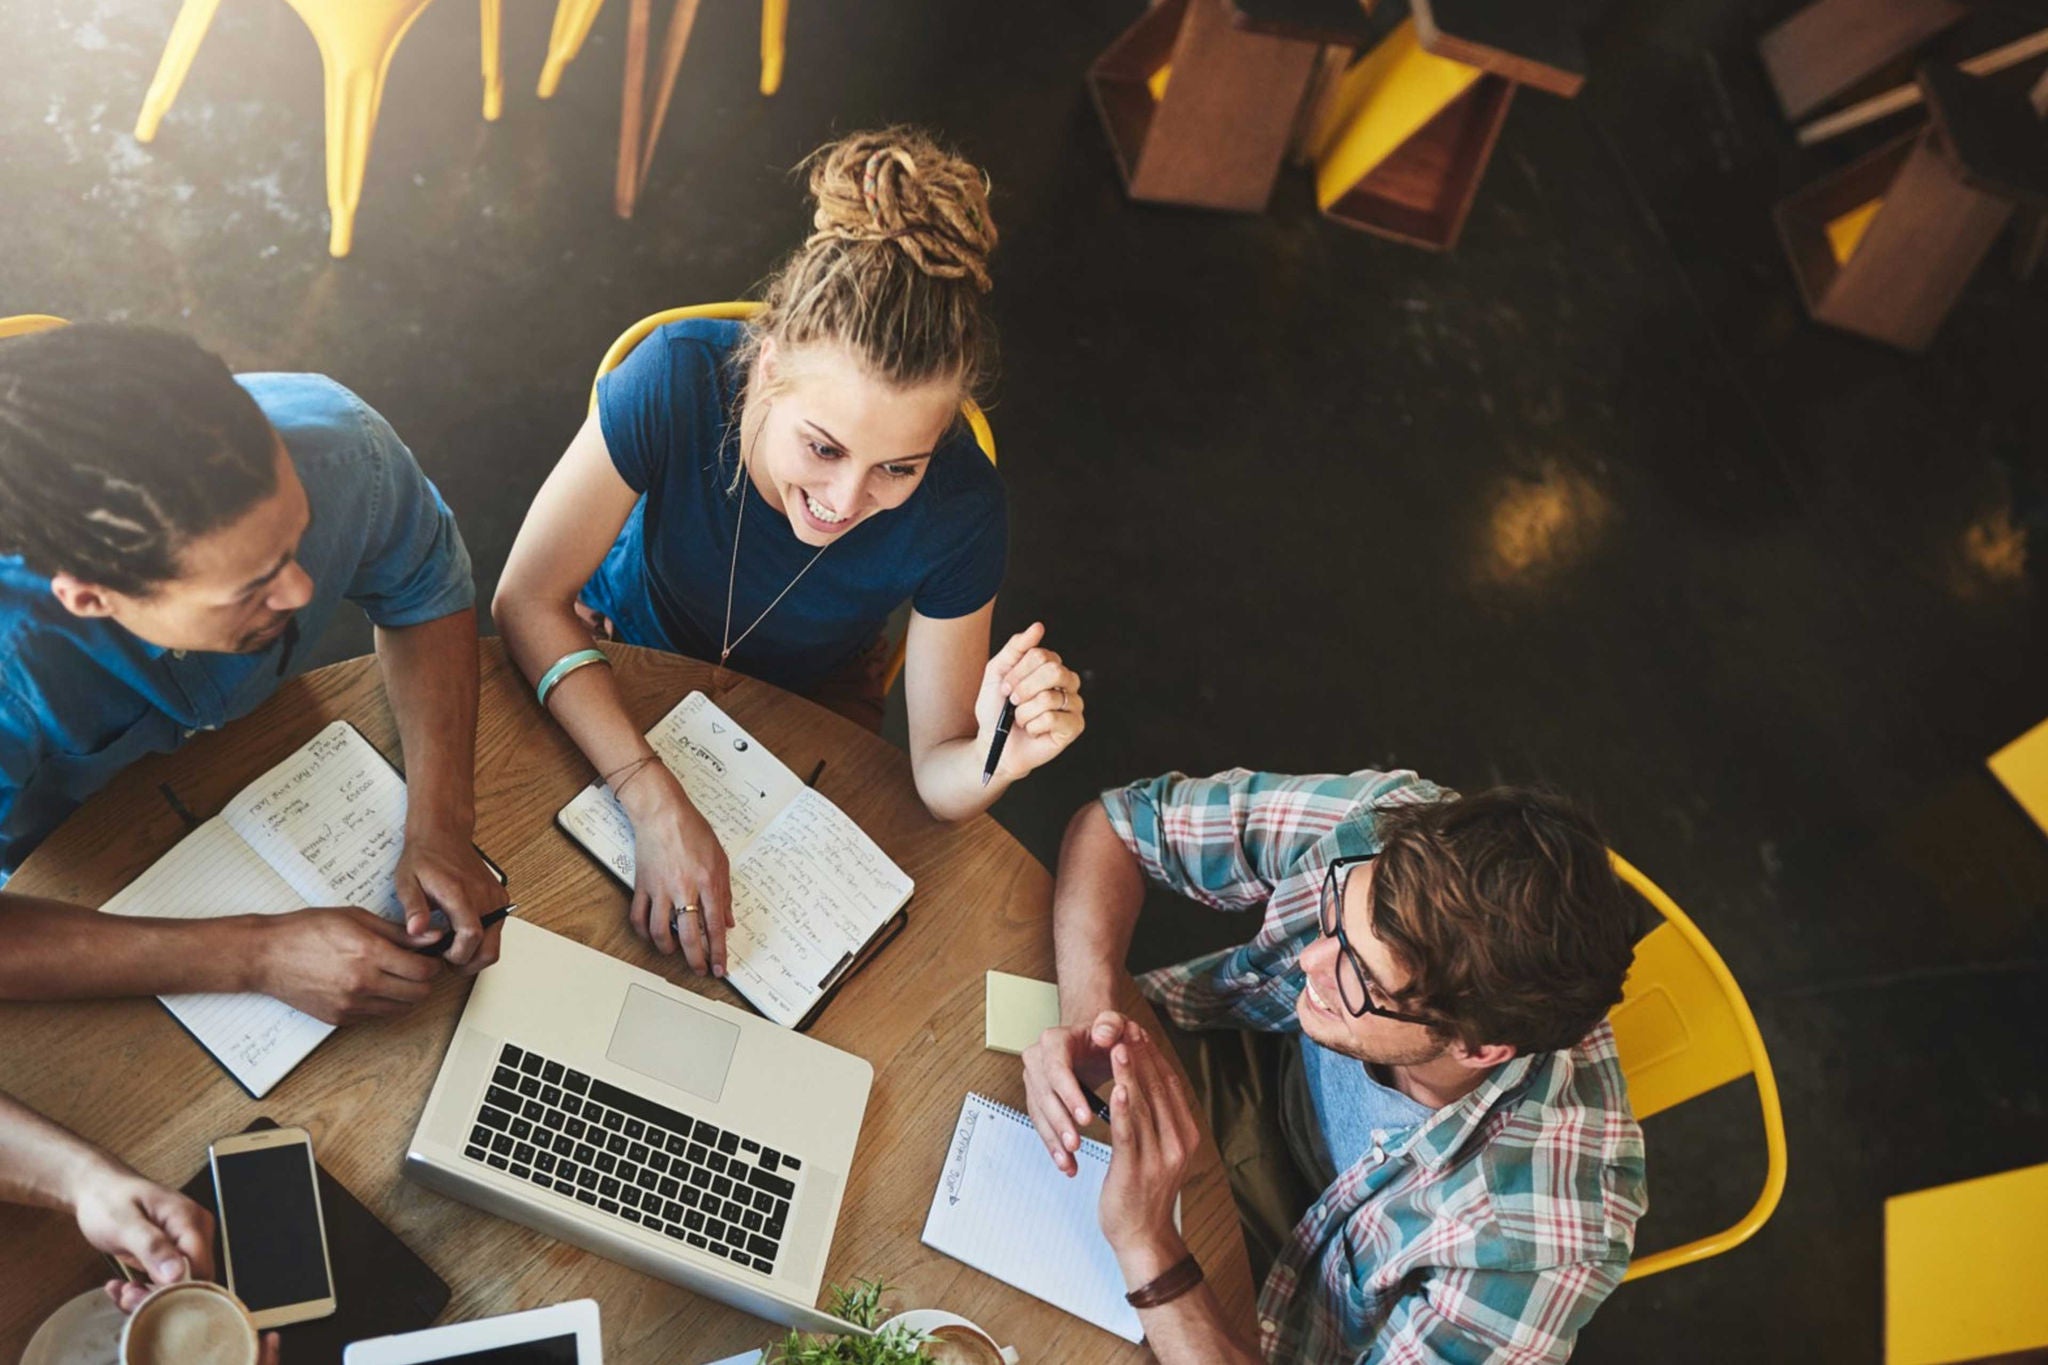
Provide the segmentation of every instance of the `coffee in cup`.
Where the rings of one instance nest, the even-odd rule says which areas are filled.
[[[223,1287],[202,1281],[185,1281],[157,1288],[135,1308],[122,1331],[119,1365],[257,1365],[261,1344],[255,1326],[240,1302]]]
[[[936,1365],[1005,1365],[1005,1357],[992,1340],[977,1328],[961,1324],[948,1324],[933,1328],[923,1346],[925,1352]]]

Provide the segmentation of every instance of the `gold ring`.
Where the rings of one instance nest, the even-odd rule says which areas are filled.
[[[702,908],[694,904],[687,904],[682,907],[682,913],[689,915],[697,915],[701,917],[703,913]]]

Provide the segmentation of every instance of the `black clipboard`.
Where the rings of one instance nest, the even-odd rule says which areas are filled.
[[[319,1191],[337,1302],[336,1312],[326,1318],[279,1328],[282,1358],[291,1365],[340,1365],[346,1345],[373,1337],[417,1330],[435,1322],[451,1298],[450,1286],[323,1167],[318,1167]],[[217,1215],[216,1193],[209,1163],[184,1185],[182,1193]],[[215,1265],[224,1283],[225,1261],[217,1227],[214,1245]],[[262,1131],[280,1126],[267,1116],[257,1118],[243,1131]]]

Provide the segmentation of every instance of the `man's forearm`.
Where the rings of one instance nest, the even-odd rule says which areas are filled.
[[[111,915],[68,903],[0,892],[0,998],[24,1000],[103,998],[172,993],[245,991],[255,987],[256,917],[240,916],[206,919],[161,919]]]
[[[431,829],[469,839],[474,831],[474,759],[479,677],[475,612],[471,609],[408,627],[376,629],[376,644],[386,688],[399,729],[406,771],[408,835]]]
[[[1146,889],[1138,860],[1119,839],[1099,801],[1090,803],[1070,821],[1062,846],[1054,900],[1054,930],[1056,969],[1062,1023],[1070,1025],[1085,1023],[1116,1004],[1118,986]]]
[[[68,1209],[82,1173],[111,1161],[106,1154],[66,1129],[5,1094],[0,1094],[0,1201]]]
[[[1239,1340],[1225,1322],[1218,1299],[1206,1283],[1160,1307],[1138,1310],[1146,1341],[1160,1365],[1264,1365],[1258,1351]]]

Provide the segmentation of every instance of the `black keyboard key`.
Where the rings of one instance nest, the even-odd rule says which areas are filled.
[[[481,1122],[474,1126],[469,1140],[471,1144],[485,1146],[489,1144],[493,1135],[493,1130]]]
[[[640,1169],[629,1162],[620,1162],[616,1173],[623,1183],[636,1186],[639,1182]]]
[[[661,1177],[659,1181],[658,1187],[663,1196],[671,1199],[677,1196],[679,1189],[679,1182],[671,1177]]]
[[[622,1129],[624,1122],[624,1115],[615,1109],[608,1109],[603,1114],[601,1120],[602,1125],[605,1129],[616,1132]]]
[[[708,1242],[704,1237],[694,1233],[688,1233],[686,1237],[688,1244],[699,1249],[708,1249]]]
[[[584,1111],[585,1102],[570,1094],[565,1091],[557,1103],[559,1108],[572,1119],[578,1118]],[[546,1092],[544,1087],[544,1097]]]
[[[697,1188],[684,1186],[680,1189],[677,1197],[685,1204],[694,1207],[698,1205],[702,1196]]]
[[[684,1220],[685,1228],[692,1232],[700,1232],[705,1229],[706,1221],[704,1214],[697,1210],[691,1210],[686,1213]]]
[[[613,1132],[606,1142],[606,1150],[616,1156],[623,1156],[628,1152],[630,1145],[622,1133]]]
[[[765,1190],[756,1189],[753,1193],[752,1203],[756,1209],[764,1213],[770,1211],[776,1201],[774,1196]]]
[[[529,1099],[524,1102],[521,1111],[522,1117],[531,1122],[542,1122],[549,1111],[536,1099]]]
[[[530,1166],[538,1154],[532,1144],[521,1142],[516,1144],[512,1155],[514,1160],[520,1164]]]
[[[760,1212],[752,1209],[748,1209],[743,1212],[741,1220],[742,1226],[752,1232],[760,1232],[766,1223]]]
[[[559,1083],[564,1073],[564,1067],[558,1062],[549,1061],[544,1064],[541,1073],[544,1081],[551,1086]]]
[[[699,1143],[691,1143],[687,1150],[687,1159],[695,1166],[703,1166],[711,1154],[707,1147]]]
[[[750,1155],[758,1155],[762,1150],[759,1143],[750,1139],[742,1139],[740,1145],[742,1150]]]
[[[616,1215],[619,1211],[618,1205],[613,1201],[600,1197],[597,1205],[602,1212]]]
[[[558,1178],[565,1181],[574,1182],[583,1168],[580,1168],[570,1161],[562,1160],[557,1163],[555,1174]]]
[[[543,1067],[544,1061],[539,1055],[528,1052],[523,1056],[518,1064],[518,1069],[524,1074],[537,1076]]]
[[[580,1188],[594,1191],[601,1175],[593,1168],[585,1165],[577,1173],[576,1182]]]
[[[598,1153],[595,1163],[598,1169],[608,1175],[615,1173],[618,1165],[617,1160],[608,1153]]]
[[[723,1242],[727,1233],[726,1225],[721,1219],[713,1218],[708,1221],[706,1229],[707,1235],[715,1241]]]
[[[773,1268],[772,1260],[760,1257],[755,1257],[752,1263],[754,1269],[764,1274],[771,1273]]]
[[[688,1183],[700,1189],[708,1189],[713,1178],[710,1172],[702,1167],[691,1167],[688,1177]]]
[[[715,1146],[723,1135],[723,1131],[712,1124],[700,1122],[692,1136],[693,1141],[708,1146]]]
[[[499,1063],[504,1066],[516,1069],[525,1054],[521,1049],[508,1043],[502,1047]]]
[[[634,1209],[630,1207],[623,1207],[620,1212],[620,1217],[632,1223],[637,1224],[641,1223],[641,1215]]]
[[[509,1169],[509,1161],[503,1156],[494,1154],[488,1157],[487,1161],[490,1166],[502,1171]]]
[[[522,1142],[530,1140],[533,1134],[532,1125],[522,1118],[514,1118],[509,1125],[509,1131],[514,1138]]]
[[[539,1097],[543,1104],[550,1106],[559,1106],[563,1097],[562,1093],[558,1086],[543,1084]]]
[[[532,1098],[539,1096],[541,1083],[536,1075],[524,1075],[521,1080],[518,1087],[519,1092],[523,1097]]]
[[[723,1132],[718,1140],[717,1149],[728,1156],[733,1155],[738,1149],[740,1140],[737,1134],[729,1132]]]
[[[484,1146],[473,1143],[465,1147],[465,1156],[473,1160],[482,1161],[487,1157],[488,1153]]]
[[[571,1118],[564,1121],[563,1129],[569,1136],[580,1141],[586,1137],[587,1127],[581,1119]]]
[[[584,1204],[594,1206],[597,1202],[597,1196],[593,1190],[583,1188],[579,1188],[576,1193],[576,1198]]]
[[[493,1083],[502,1087],[515,1087],[518,1080],[518,1073],[510,1067],[501,1065],[495,1068],[493,1075]]]
[[[704,1164],[715,1173],[723,1174],[727,1172],[730,1166],[735,1166],[739,1163],[729,1163],[723,1156],[716,1152],[711,1152],[707,1157]]]
[[[516,1177],[523,1180],[531,1179],[532,1174],[530,1168],[515,1162],[510,1168],[510,1173]]]
[[[777,1215],[769,1217],[763,1230],[764,1234],[770,1237],[778,1239],[782,1236],[785,1229],[785,1222],[782,1216]]]
[[[639,1191],[631,1186],[622,1186],[617,1195],[619,1203],[626,1209],[637,1209],[640,1205]]]
[[[552,1141],[551,1149],[557,1156],[567,1158],[573,1155],[576,1144],[565,1134],[556,1134]]]
[[[773,1149],[764,1149],[761,1154],[758,1163],[762,1168],[772,1172],[776,1169],[780,1159],[780,1153]]]
[[[801,1163],[797,1158],[784,1154],[782,1157],[782,1164],[787,1166],[791,1170],[801,1170]]]
[[[642,1168],[636,1180],[637,1185],[651,1193],[658,1192],[660,1177],[652,1171],[646,1168]]]
[[[680,1223],[684,1216],[684,1208],[678,1203],[672,1200],[663,1202],[662,1213],[665,1220],[671,1223]]]
[[[646,1144],[633,1140],[629,1145],[628,1158],[637,1164],[645,1164],[651,1154]],[[627,1136],[631,1139],[630,1126]]]
[[[666,1139],[664,1144],[666,1152],[673,1157],[682,1157],[687,1153],[688,1144],[686,1140],[688,1134],[680,1133],[671,1133]]]
[[[568,1180],[558,1178],[553,1181],[553,1190],[559,1194],[573,1196],[575,1192],[575,1186]]]
[[[487,1090],[486,1103],[508,1112],[518,1110],[520,1099],[513,1091],[501,1086],[494,1085]]]
[[[607,1175],[601,1178],[598,1187],[601,1196],[607,1198],[617,1198],[621,1187],[617,1178]]]
[[[628,1138],[637,1140],[645,1136],[645,1124],[639,1119],[630,1117],[625,1121],[624,1130]]]
[[[494,1135],[492,1146],[492,1150],[499,1155],[509,1155],[516,1142],[508,1133],[500,1132]]]
[[[737,1225],[745,1211],[737,1204],[730,1200],[723,1202],[721,1211],[725,1220],[733,1224]],[[735,1231],[739,1230],[735,1225]]]
[[[535,1169],[543,1174],[552,1175],[556,1167],[557,1161],[555,1156],[550,1153],[543,1151],[537,1153],[533,1163]]]
[[[753,1255],[763,1257],[772,1257],[777,1249],[777,1244],[772,1240],[763,1236],[757,1234],[748,1236],[746,1243],[746,1247]]]
[[[565,1090],[578,1095],[584,1095],[589,1092],[592,1082],[590,1077],[572,1068],[565,1068],[562,1084]]]
[[[684,1239],[686,1235],[685,1230],[680,1224],[670,1224],[663,1228],[664,1234],[679,1241]]]
[[[755,1167],[747,1178],[755,1187],[766,1190],[784,1199],[793,1196],[795,1187],[794,1182]]]
[[[594,1163],[597,1155],[597,1150],[587,1143],[577,1143],[574,1149],[574,1157],[580,1164],[589,1165]]]
[[[685,1134],[690,1131],[692,1122],[688,1116],[634,1093],[598,1080],[592,1087],[592,1097],[615,1109],[620,1110],[647,1124]]]
[[[730,1196],[734,1188],[732,1180],[725,1175],[718,1175],[711,1180],[711,1191],[722,1199]]]

